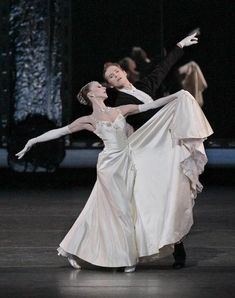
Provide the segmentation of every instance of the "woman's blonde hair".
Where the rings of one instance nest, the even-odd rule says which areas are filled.
[[[77,98],[80,103],[84,105],[88,105],[91,106],[91,102],[88,96],[86,95],[89,93],[91,86],[93,82],[93,81],[88,83],[82,87],[77,95]]]

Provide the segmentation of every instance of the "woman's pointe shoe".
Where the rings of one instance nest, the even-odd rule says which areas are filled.
[[[127,273],[131,273],[135,272],[136,267],[134,264],[133,266],[129,266],[125,267],[124,272]]]
[[[71,266],[76,269],[81,269],[81,267],[74,258],[70,256],[69,258],[68,256],[68,260]]]

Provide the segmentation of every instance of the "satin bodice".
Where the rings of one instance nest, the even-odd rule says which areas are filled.
[[[104,150],[119,151],[121,151],[125,149],[128,145],[127,135],[126,130],[126,121],[122,114],[120,113],[113,122],[109,121],[95,120],[96,124],[96,129],[94,133],[101,138],[104,144]]]

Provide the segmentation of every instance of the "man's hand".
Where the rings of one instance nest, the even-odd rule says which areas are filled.
[[[196,37],[197,33],[195,33],[193,34],[189,36],[188,36],[182,40],[178,43],[177,42],[177,46],[179,46],[181,48],[193,45],[193,44],[197,44],[198,42],[198,38]]]

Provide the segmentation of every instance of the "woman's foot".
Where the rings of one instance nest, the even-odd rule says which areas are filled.
[[[134,264],[133,266],[129,266],[125,267],[124,272],[127,273],[131,273],[135,272],[136,267]]]
[[[68,259],[69,262],[72,267],[76,269],[81,269],[81,267],[77,262],[72,256],[69,256]]]

